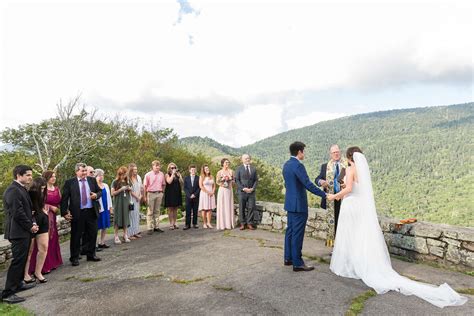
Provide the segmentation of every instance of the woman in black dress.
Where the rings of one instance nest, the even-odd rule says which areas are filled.
[[[164,205],[168,210],[170,225],[170,230],[178,229],[179,228],[176,224],[177,216],[177,209],[182,206],[182,195],[181,190],[183,183],[183,179],[175,163],[170,163],[168,166],[166,175],[165,176],[166,184],[164,198]]]
[[[42,276],[42,269],[46,258],[49,241],[49,228],[48,209],[44,207],[47,194],[47,183],[45,179],[40,177],[34,179],[30,188],[29,189],[29,193],[32,203],[33,219],[39,227],[39,229],[35,235],[30,246],[27,264],[25,266],[24,281],[27,283],[31,283],[37,280],[41,283],[46,283],[47,279]],[[38,250],[34,275],[34,279],[28,274],[31,255],[33,250],[34,242],[36,242]]]

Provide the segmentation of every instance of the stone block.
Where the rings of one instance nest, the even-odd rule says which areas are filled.
[[[444,258],[444,249],[443,247],[433,246],[428,246],[429,252],[431,254],[441,258]]]
[[[407,253],[406,250],[396,247],[391,247],[390,245],[389,250],[389,251],[392,255],[393,254],[401,256],[406,256]]]
[[[459,248],[450,244],[449,244],[447,248],[446,257],[447,260],[456,264],[459,264],[461,260],[461,255],[459,251]]]
[[[453,239],[444,237],[440,239],[450,245],[457,247],[460,247],[461,243],[460,241]]]
[[[0,252],[2,252],[6,250],[11,248],[11,245],[9,241],[4,239],[1,239],[0,242]]]
[[[461,244],[461,247],[471,252],[474,252],[474,243],[472,242],[463,241]]]
[[[459,252],[461,256],[461,263],[469,267],[474,268],[474,253],[463,249]]]
[[[410,232],[410,234],[421,237],[439,238],[443,232],[441,229],[433,225],[424,223],[418,223],[413,225],[411,226],[413,226]]]
[[[458,232],[458,239],[460,240],[472,242],[474,243],[474,230],[472,229],[466,229],[464,228],[459,231]]]
[[[273,228],[277,230],[279,230],[283,229],[282,221],[282,217],[278,215],[274,215],[273,218]]]
[[[390,246],[401,248],[414,251],[423,254],[427,254],[429,253],[426,241],[426,239],[421,237],[417,237],[407,236],[399,234],[392,234],[388,233],[385,235],[385,239]]]
[[[427,239],[427,244],[430,246],[442,247],[446,247],[447,243],[439,240],[428,238]]]
[[[457,239],[458,238],[458,234],[457,231],[449,229],[445,229],[443,232],[443,236],[449,238],[453,239]]]
[[[272,226],[273,224],[273,220],[271,214],[268,212],[263,212],[262,215],[261,225],[268,225]]]
[[[3,253],[1,254],[0,255],[0,264],[2,264],[6,262],[7,258],[6,259],[6,255],[7,254]]]

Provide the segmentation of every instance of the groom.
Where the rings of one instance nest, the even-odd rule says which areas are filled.
[[[302,248],[305,229],[308,216],[308,206],[306,190],[323,198],[329,197],[329,195],[322,191],[314,184],[310,181],[305,168],[301,161],[305,158],[304,149],[306,145],[301,142],[294,142],[289,146],[291,157],[283,166],[283,175],[286,188],[284,209],[287,211],[288,222],[285,236],[284,257],[284,265],[287,266],[293,265],[293,271],[312,271],[314,267],[305,265],[302,259]]]

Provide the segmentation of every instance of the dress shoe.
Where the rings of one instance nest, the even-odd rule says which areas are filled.
[[[243,224],[241,224],[239,229],[241,230],[245,230],[245,225]]]
[[[295,272],[306,271],[310,271],[314,270],[314,267],[313,266],[309,266],[303,265],[304,266],[294,267],[293,266],[293,271]]]
[[[284,260],[284,265],[287,266],[292,266],[293,264],[294,263],[290,260]]]
[[[197,225],[193,225],[194,230],[195,229],[198,229],[200,227]]]
[[[30,280],[23,280],[26,284],[35,283],[36,281],[36,279],[32,277],[31,276]]]
[[[74,266],[78,266],[79,264],[79,259],[70,259],[70,261],[73,267]]]
[[[25,301],[25,299],[14,294],[11,295],[7,297],[1,299],[4,303],[13,304],[19,303]]]
[[[247,227],[249,230],[255,230],[255,229],[252,225],[248,224]]]
[[[82,256],[78,256],[78,260],[82,260]]]
[[[32,283],[26,284],[23,280],[17,290],[18,291],[23,291],[28,290],[36,286],[36,283]]]
[[[186,226],[182,229],[185,230],[191,229],[190,228],[190,226]]]
[[[98,248],[101,249],[106,249],[111,247],[105,244],[98,244]]]
[[[93,257],[87,257],[87,261],[91,261],[96,262],[101,261],[101,258],[100,258],[96,256],[91,256]]]
[[[153,231],[161,233],[165,232],[159,228],[155,228]]]
[[[96,249],[96,252],[99,252],[103,250],[102,248],[96,247],[95,251]]]
[[[48,281],[48,279],[46,278],[40,279],[40,278],[36,276],[36,273],[35,275],[36,279],[41,283],[47,283]]]

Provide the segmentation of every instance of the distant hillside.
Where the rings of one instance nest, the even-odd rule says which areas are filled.
[[[368,158],[372,174],[377,206],[379,213],[395,217],[416,217],[421,220],[467,226],[474,226],[474,103],[456,105],[386,111],[352,116],[324,122],[279,134],[238,149],[222,145],[208,139],[207,143],[209,152],[213,149],[223,154],[221,147],[226,148],[226,153],[235,153],[248,152],[254,156],[272,165],[280,167],[288,157],[288,145],[297,139],[307,144],[305,163],[311,178],[315,178],[319,172],[320,165],[328,160],[328,147],[334,143],[339,144],[342,150],[353,145],[360,146]]]
[[[212,157],[234,156],[239,155],[239,150],[229,146],[221,144],[213,139],[206,137],[186,137],[179,140],[180,144],[184,146],[192,152],[199,152],[207,156]]]

